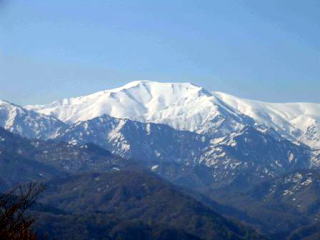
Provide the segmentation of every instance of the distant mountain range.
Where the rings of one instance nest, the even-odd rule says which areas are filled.
[[[243,99],[219,92],[211,92],[200,87],[189,83],[164,83],[145,81],[136,81],[119,88],[103,91],[86,96],[61,100],[46,105],[20,106],[4,101],[0,101],[0,155],[1,173],[0,177],[1,189],[7,189],[19,183],[27,181],[49,181],[60,178],[71,178],[75,175],[97,172],[101,173],[126,171],[137,167],[156,174],[185,189],[204,204],[211,204],[212,199],[227,207],[218,207],[220,214],[237,218],[258,228],[276,239],[300,239],[301,231],[308,231],[309,235],[317,236],[320,200],[317,196],[320,161],[320,104],[306,103],[267,103]],[[180,236],[190,239],[207,239],[188,231],[176,232],[176,226],[166,226]],[[147,223],[143,232],[151,235],[163,227],[157,226],[155,231]],[[84,186],[80,179],[86,179],[91,182],[91,174],[75,179]],[[57,202],[61,202],[60,195],[53,195]],[[70,206],[79,203],[70,201]],[[203,193],[204,199],[196,193]],[[66,206],[58,207],[64,211]],[[138,221],[145,220],[143,216]]]
[[[289,139],[302,142],[311,147],[320,148],[320,104],[304,103],[285,103],[281,104],[269,103],[247,100],[218,92],[211,92],[201,87],[188,83],[163,83],[147,81],[136,81],[119,88],[99,92],[86,96],[60,100],[47,105],[26,106],[27,109],[54,116],[64,122],[72,123],[89,120],[106,114],[116,118],[123,118],[143,122],[149,122],[166,124],[176,129],[208,134],[209,133],[218,136],[241,129],[245,125],[261,124],[272,128],[280,134]]]
[[[200,87],[189,83],[164,83],[145,81],[136,81],[119,88],[103,91],[86,96],[57,101],[47,105],[41,105],[21,107],[4,101],[0,102],[0,125],[11,132],[19,134],[28,138],[46,139],[54,139],[75,144],[94,143],[111,152],[124,158],[145,161],[155,169],[157,164],[165,162],[187,165],[204,165],[212,169],[211,176],[218,187],[224,183],[229,183],[245,172],[251,173],[260,178],[274,177],[289,170],[305,168],[315,168],[319,166],[318,137],[320,131],[318,123],[320,116],[320,104],[299,103],[295,104],[272,104],[245,100],[221,93],[211,92]]]
[[[215,212],[213,208],[193,198],[188,194],[159,177],[143,166],[138,163],[120,158],[97,146],[92,144],[77,145],[49,140],[29,140],[0,128],[0,192],[6,191],[20,184],[37,181],[46,185],[45,190],[35,206],[29,213],[36,216],[35,229],[40,239],[58,239],[65,240],[69,239],[124,240],[142,239],[167,240],[197,240],[222,239],[239,240],[247,238],[259,240],[267,239],[252,228],[224,217]]]

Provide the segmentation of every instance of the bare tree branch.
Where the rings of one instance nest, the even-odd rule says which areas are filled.
[[[36,235],[32,232],[31,227],[34,222],[32,218],[26,215],[26,212],[35,201],[38,195],[44,190],[44,186],[40,184],[34,183],[30,183],[18,187],[5,194],[0,195],[0,239],[21,240],[36,240]]]

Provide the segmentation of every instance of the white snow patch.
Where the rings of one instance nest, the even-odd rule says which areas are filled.
[[[159,166],[160,165],[153,165],[151,168],[152,171],[154,171],[158,170]]]

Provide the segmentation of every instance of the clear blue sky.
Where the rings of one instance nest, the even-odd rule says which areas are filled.
[[[130,81],[144,79],[157,81],[192,82],[205,87],[210,90],[221,91],[243,97],[277,102],[296,101],[320,102],[320,0],[270,0],[266,1],[248,0],[0,0],[0,98],[21,104],[45,103],[60,98],[87,94],[103,89],[117,87]]]

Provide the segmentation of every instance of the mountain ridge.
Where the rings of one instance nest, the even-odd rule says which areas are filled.
[[[25,108],[49,115],[53,115],[64,122],[73,123],[84,121],[106,114],[116,118],[123,118],[136,121],[166,124],[178,130],[186,130],[199,133],[205,132],[215,135],[220,135],[240,129],[252,120],[247,117],[243,116],[233,110],[214,96],[208,91],[198,86],[188,83],[162,83],[147,81],[136,81],[119,88],[102,91],[86,96],[61,100],[48,105],[40,106],[27,106]]]
[[[54,137],[58,130],[59,129],[65,127],[65,123],[52,116],[41,114],[31,110],[28,110],[18,105],[8,102],[9,101],[0,100],[0,126],[11,132],[30,138],[46,138]]]
[[[320,104],[314,103],[270,103],[245,99],[219,92],[211,92],[201,87],[191,83],[163,83],[144,80],[131,82],[121,87],[97,92],[86,96],[68,98],[44,105],[29,105],[24,108],[48,115],[54,116],[64,122],[72,123],[89,120],[105,114],[118,118],[125,118],[136,121],[166,124],[176,129],[209,134],[218,137],[241,129],[247,125],[262,125],[274,129],[289,140],[301,142],[315,149],[320,149]]]

